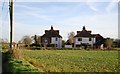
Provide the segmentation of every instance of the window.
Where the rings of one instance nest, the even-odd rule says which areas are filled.
[[[89,38],[89,41],[91,41],[91,38]]]
[[[54,39],[57,41],[58,41],[58,38]]]
[[[82,38],[78,38],[78,41],[82,41]]]
[[[48,41],[46,37],[45,39],[45,43],[49,42]]]
[[[57,47],[57,44],[54,45]]]

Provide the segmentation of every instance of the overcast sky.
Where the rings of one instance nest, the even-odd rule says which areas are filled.
[[[14,41],[16,41],[20,40],[23,36],[27,35],[31,36],[37,34],[35,35],[40,35],[40,36],[44,34],[44,30],[49,30],[51,26],[52,25],[54,29],[59,30],[61,35],[65,41],[66,39],[67,41],[68,33],[72,31],[76,33],[76,31],[81,31],[83,26],[85,26],[87,30],[91,30],[92,32],[92,34],[101,34],[103,37],[118,38],[118,5],[117,0],[106,0],[105,2],[101,0],[101,2],[100,2],[96,0],[90,0],[86,1],[86,2],[82,0],[79,2],[69,2],[66,0],[67,2],[65,2],[57,0],[59,2],[52,2],[54,0],[52,0],[49,2],[34,2],[31,0],[32,2],[23,2],[19,2],[19,0],[16,0],[14,4]],[[2,18],[0,17],[0,20],[2,20],[0,27],[2,27],[2,38],[7,38],[9,41],[9,19],[8,2],[4,3],[5,2],[0,2],[0,15],[2,14]],[[47,1],[49,0],[44,0]],[[77,1],[79,0],[74,0]],[[69,0],[70,1],[72,0]]]

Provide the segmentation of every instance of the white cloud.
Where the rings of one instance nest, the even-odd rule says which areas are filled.
[[[98,9],[92,6],[90,6],[91,9],[97,12],[98,12]]]
[[[118,25],[117,21],[118,23],[118,17],[117,19],[118,14],[116,13],[111,13],[107,14],[103,14],[99,15],[100,14],[96,15],[87,16],[83,15],[83,16],[72,17],[63,21],[56,21],[56,24],[62,25],[61,27],[62,31],[61,29],[62,33],[62,35],[64,35],[63,33],[67,34],[68,33],[71,31],[77,32],[75,31],[80,30],[82,30],[82,26],[83,26],[85,25],[88,30],[92,30],[93,33],[99,33],[103,35],[105,37],[110,37],[117,38],[118,32]],[[115,30],[112,30],[113,29]]]
[[[18,13],[19,13],[19,14],[23,12],[24,14],[24,11],[28,12],[29,11],[33,13],[45,13],[46,11],[40,8],[30,6],[24,5],[18,3],[16,4],[15,5],[15,14],[17,12]],[[18,10],[19,7],[19,10],[22,10],[19,12],[16,11]]]
[[[96,12],[98,12],[99,11],[97,7],[96,9],[96,3],[94,2],[86,2],[86,3],[90,9]]]
[[[34,15],[32,11],[31,13],[27,14],[29,13],[26,14],[41,18],[47,20],[51,19],[49,20],[52,22],[53,26],[59,26],[56,28],[60,29],[61,35],[63,35],[65,40],[66,38],[67,40],[67,34],[72,31],[76,32],[77,30],[81,30],[81,29],[83,25],[87,26],[88,30],[90,28],[93,32],[94,33],[99,33],[103,35],[105,37],[107,36],[116,38],[117,36],[117,13],[111,13],[101,14],[93,15],[87,16],[89,15],[84,16],[86,15],[82,15],[75,17],[67,18],[64,20],[55,20],[55,21],[50,18],[50,17],[38,14],[35,13]],[[90,8],[96,12],[100,12],[99,11],[96,7],[96,4],[92,2],[93,3],[89,3],[88,1],[88,5],[90,5]],[[115,30],[113,31],[110,29],[114,28]],[[51,8],[54,9],[58,9],[56,6],[55,8]],[[52,9],[48,9],[47,11],[51,10]],[[68,26],[69,28],[69,29],[67,28]],[[69,14],[68,11],[67,13]]]
[[[48,24],[50,25],[43,23],[45,24],[39,23],[38,24],[40,25],[26,24],[20,22],[22,21],[16,22],[18,21],[15,21],[15,25],[14,25],[15,30],[13,31],[15,31],[14,36],[15,34],[15,41],[17,41],[21,39],[24,35],[31,35],[38,34],[36,35],[40,34],[40,35],[44,34],[44,30],[49,29],[49,28],[51,25],[52,24],[56,29],[60,30],[60,35],[64,36],[63,37],[63,39],[67,39],[67,34],[72,31],[76,32],[77,30],[81,30],[83,25],[85,25],[88,30],[92,30],[94,34],[95,33],[99,33],[103,35],[104,37],[109,36],[107,37],[112,37],[116,38],[117,36],[117,21],[118,21],[117,17],[117,13],[108,13],[104,14],[88,15],[78,15],[70,18],[69,16],[69,18],[65,18],[60,20],[53,19],[54,16],[57,16],[58,18],[58,15],[54,15],[50,16],[51,15],[42,14],[42,13],[50,11],[51,9],[54,10],[59,10],[59,7],[53,7],[46,9],[37,8],[33,7],[23,6],[25,5],[21,5],[17,7],[19,7],[26,8],[24,9],[26,10],[18,13],[14,13],[17,14],[18,16],[18,14],[23,16],[25,15],[26,16],[36,17],[36,19],[42,19],[46,20],[46,22],[50,21],[52,22]],[[96,12],[100,11],[96,8],[96,4],[92,4],[88,3],[90,4],[90,8],[94,11]],[[65,10],[65,13],[62,15],[67,15],[72,12],[71,10],[71,12],[67,11],[67,9],[60,7],[60,10],[63,11]],[[7,33],[9,31],[5,31],[3,32],[7,34],[3,34],[7,36],[8,36]],[[109,7],[111,11],[111,7],[112,8],[114,7],[110,5]],[[7,29],[5,30],[9,30],[5,27],[3,27]],[[24,12],[24,15],[22,15],[23,14]],[[115,30],[110,30],[113,29]],[[60,14],[59,16],[61,16]],[[18,17],[17,15],[16,17]],[[29,11],[31,12],[28,12]]]
[[[96,3],[97,1],[98,0],[88,0],[88,2],[87,1],[86,3],[89,7],[90,9],[96,12],[100,12],[98,7],[96,7],[100,4]],[[114,7],[118,8],[116,7],[118,7],[117,4],[118,4],[117,1],[119,0],[110,0],[108,1],[109,3],[107,7],[106,6],[106,11],[109,12],[111,12]],[[94,2],[89,2],[90,1],[92,1]],[[100,1],[98,1],[98,2],[99,2]]]
[[[47,21],[54,21],[54,19],[53,18],[56,17],[56,14],[57,16],[66,16],[66,14],[68,14],[68,12],[67,11],[68,9],[66,7],[63,7],[63,6],[51,6],[46,8],[36,8],[36,7],[32,7],[32,6],[26,6],[26,5],[16,5],[16,11],[15,11],[15,15],[17,15],[17,16],[31,16],[31,17],[36,17],[37,19],[42,19]],[[22,11],[17,12],[17,8],[19,8],[19,9],[24,9]],[[63,12],[66,12],[64,14],[61,14],[60,12],[64,11]],[[54,13],[56,13],[54,14]],[[59,12],[59,13],[58,13]],[[59,15],[58,15],[59,14]],[[18,17],[17,18],[18,18]]]
[[[60,35],[63,36],[63,39],[67,40],[68,33],[72,31],[74,31],[76,34],[76,31],[78,31],[82,30],[82,26],[84,26],[85,25],[88,30],[92,30],[92,33],[99,33],[105,37],[110,37],[117,38],[118,33],[117,26],[117,21],[118,21],[116,17],[118,15],[116,14],[111,14],[107,15],[103,15],[87,16],[82,16],[74,17],[61,21],[54,21],[52,24],[55,30],[56,29],[60,30]],[[27,24],[16,22],[15,21],[14,28],[14,40],[17,41],[21,39],[24,35],[31,35],[29,36],[37,34],[38,35],[42,35],[44,34],[44,30],[48,29],[49,31],[51,24],[47,25],[43,24],[35,25],[36,26]],[[8,34],[9,32],[7,28],[9,28],[4,26],[4,36],[5,34],[8,38],[9,37]],[[110,29],[115,29],[113,30]]]
[[[112,0],[106,8],[107,13],[108,12],[112,12],[111,11],[116,5],[116,9],[118,7],[117,4],[118,3],[113,1],[115,0]]]

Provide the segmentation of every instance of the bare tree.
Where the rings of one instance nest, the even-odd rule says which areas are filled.
[[[29,45],[31,44],[32,40],[30,37],[31,36],[24,36],[21,41],[23,41],[21,42],[28,46]]]
[[[65,40],[62,40],[62,47],[66,46],[65,45]]]
[[[36,35],[31,37],[35,44],[40,44],[41,42],[41,36],[38,36]]]
[[[41,36],[38,36],[38,40],[37,38],[39,45],[41,42]]]
[[[8,43],[8,39],[4,38],[6,39],[0,39],[0,42],[3,43]]]
[[[70,32],[68,35],[68,39],[71,44],[74,43],[74,39],[75,33],[74,32]]]
[[[34,37],[35,44],[38,44],[38,38],[36,34]]]

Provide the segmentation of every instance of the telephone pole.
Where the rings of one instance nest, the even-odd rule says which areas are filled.
[[[14,22],[14,15],[13,17],[14,13],[14,7],[13,0],[9,0],[9,7],[10,19],[10,49],[12,49],[13,36],[13,32]]]

